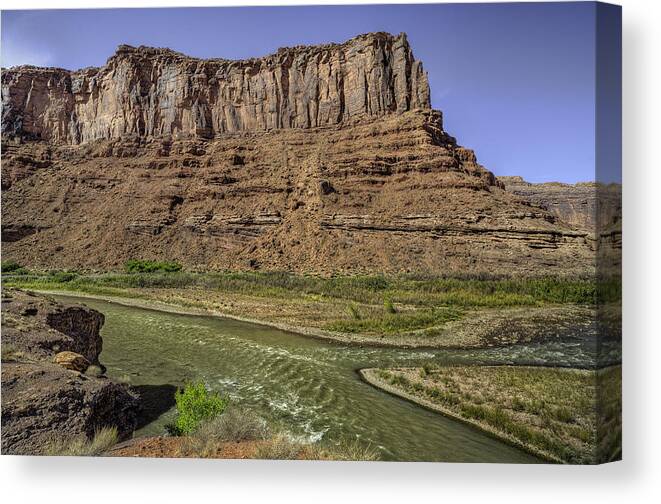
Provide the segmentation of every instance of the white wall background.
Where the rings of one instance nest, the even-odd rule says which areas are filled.
[[[660,3],[654,0],[619,0],[624,9],[624,274],[624,462],[597,467],[575,467],[389,463],[328,463],[236,461],[0,457],[0,495],[5,503],[39,503],[172,502],[182,503],[211,502],[333,502],[425,503],[435,502],[497,504],[579,502],[661,502],[660,388],[661,331],[659,326],[661,250],[659,211],[661,181],[658,145],[661,141],[659,122],[661,81],[659,67],[661,44]],[[183,1],[57,1],[3,0],[2,9],[67,7],[174,6],[189,5]],[[310,4],[313,0],[281,2],[265,0],[194,1],[191,5]],[[336,0],[327,3],[359,3]]]

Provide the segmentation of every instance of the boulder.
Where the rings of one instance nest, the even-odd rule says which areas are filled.
[[[67,369],[79,372],[84,373],[91,364],[85,357],[77,353],[69,351],[64,351],[56,354],[53,359],[53,362]]]

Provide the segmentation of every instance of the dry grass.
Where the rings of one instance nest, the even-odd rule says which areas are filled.
[[[532,367],[489,366],[458,366],[454,367],[435,367],[377,370],[372,370],[370,376],[392,388],[434,406],[440,411],[478,426],[493,434],[549,460],[567,463],[586,464],[602,461],[602,457],[597,454],[596,377],[595,371]],[[621,425],[614,416],[619,409],[619,404],[615,398],[608,409],[602,409],[604,416],[611,417],[609,431],[618,433]],[[617,376],[620,372],[619,366],[601,371],[603,376]],[[616,446],[618,434],[614,434],[615,440],[607,443]],[[601,418],[600,424],[607,424],[608,420]],[[610,451],[618,451],[611,446]]]
[[[282,460],[290,460],[299,459],[299,456],[303,450],[303,445],[287,435],[283,433],[278,433],[266,442],[260,445],[256,450],[253,457],[259,459]]]
[[[177,456],[203,458],[216,458],[225,453],[228,443],[235,443],[237,449],[243,443],[247,458],[279,460],[371,461],[380,459],[377,451],[356,441],[338,444],[322,443],[308,443],[300,441],[285,432],[279,431],[274,433],[266,422],[252,411],[241,408],[230,408],[213,419],[203,422],[193,434],[181,437]]]
[[[194,433],[183,438],[183,451],[194,456],[204,458],[213,458],[218,452],[221,445],[228,442],[261,441],[268,439],[270,435],[269,425],[262,419],[249,410],[237,408],[231,408],[221,414],[202,423]]]
[[[597,372],[597,395],[598,437],[597,457],[600,462],[608,462],[622,459],[622,372],[621,365],[613,368],[607,368]]]
[[[43,454],[51,456],[97,456],[106,452],[118,442],[118,432],[116,427],[104,427],[97,431],[91,439],[84,435],[72,437],[54,437],[47,443]]]
[[[4,344],[4,342],[1,346],[1,362],[18,362],[22,360],[26,357],[24,353],[11,344]]]
[[[342,461],[377,461],[381,458],[379,452],[370,445],[365,445],[357,440],[350,442],[345,442],[335,445],[322,444],[318,443],[310,444],[304,446],[301,454],[301,458],[307,460]]]

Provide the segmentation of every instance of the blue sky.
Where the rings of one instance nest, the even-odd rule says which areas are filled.
[[[269,54],[284,46],[344,41],[358,34],[373,31],[406,32],[416,57],[422,61],[429,75],[433,107],[444,111],[445,129],[463,145],[475,150],[479,161],[498,175],[519,175],[534,182],[555,180],[569,182],[595,179],[594,123],[595,117],[595,5],[591,2],[579,3],[391,5],[302,7],[54,10],[2,12],[2,67],[27,63],[73,69],[102,65],[120,44],[168,47],[196,57],[246,58]]]

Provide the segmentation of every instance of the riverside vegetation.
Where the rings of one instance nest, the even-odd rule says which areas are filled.
[[[159,302],[186,308],[213,312],[231,317],[248,319],[308,334],[353,342],[413,346],[438,346],[471,347],[515,343],[511,325],[520,321],[529,329],[543,326],[539,320],[570,317],[588,319],[598,296],[616,297],[620,286],[608,284],[598,290],[594,279],[548,277],[515,279],[499,276],[394,276],[372,275],[326,277],[276,272],[184,272],[176,262],[127,261],[125,272],[95,274],[70,271],[30,272],[16,265],[22,273],[7,272],[3,277],[5,285],[37,290],[81,293],[96,296]],[[470,321],[480,323],[481,328],[463,326]],[[493,336],[500,324],[509,327]],[[480,334],[487,328],[494,329],[488,334]]]
[[[529,322],[522,332],[529,335],[545,325],[554,313],[590,319],[595,304],[619,297],[619,283],[597,284],[589,278],[542,278],[385,276],[318,277],[283,273],[233,272],[184,272],[176,262],[128,261],[123,272],[97,274],[71,271],[33,272],[13,262],[8,269],[3,262],[3,284],[28,289],[77,293],[130,302],[157,303],[248,318],[272,325],[283,321],[295,328],[318,328],[326,334],[352,335],[360,343],[422,344],[475,347],[515,343],[511,322],[519,317]],[[616,447],[622,434],[620,424],[613,413],[621,408],[615,399],[604,400],[597,423],[595,407],[595,375],[617,392],[617,368],[601,371],[514,367],[461,367],[441,368],[428,366],[414,369],[364,370],[362,376],[377,386],[475,426],[549,461],[575,463],[586,463],[617,458]],[[178,417],[169,430],[172,436],[139,440],[132,445],[109,450],[111,454],[127,455],[155,453],[159,456],[373,460],[377,453],[357,444],[336,446],[300,443],[283,432],[274,431],[252,412],[229,406],[226,398],[208,392],[202,383],[195,383],[176,393]],[[112,438],[111,433],[101,432],[90,440],[73,439],[51,446],[48,452],[94,454]],[[510,339],[467,337],[506,320],[502,333]],[[597,425],[607,425],[600,446],[596,446]],[[467,324],[464,338],[449,339],[449,334],[462,334],[460,324]],[[533,313],[541,313],[541,318],[529,318]],[[242,443],[240,449],[230,443]]]
[[[361,373],[369,383],[451,417],[461,420],[550,461],[562,463],[585,464],[610,461],[618,458],[621,435],[621,396],[617,391],[621,386],[621,366],[614,366],[597,371],[585,370],[516,366],[426,366],[419,368],[367,369]],[[598,390],[609,387],[607,406],[598,404]],[[610,432],[600,432],[601,445],[597,444],[597,425],[605,425]]]

